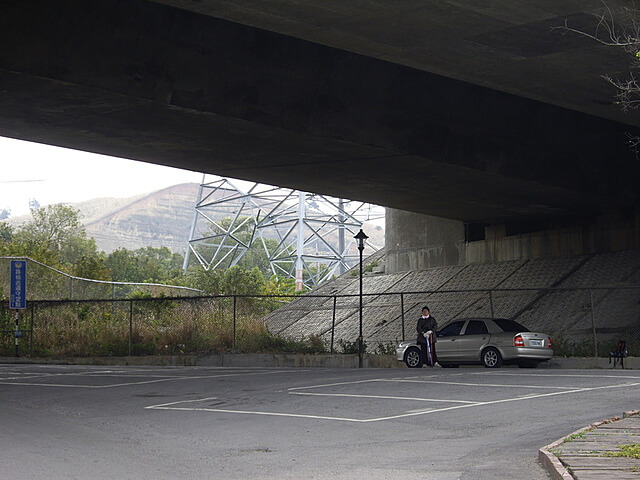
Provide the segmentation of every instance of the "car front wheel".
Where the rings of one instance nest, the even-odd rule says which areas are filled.
[[[421,351],[417,348],[413,347],[408,349],[405,353],[404,360],[408,368],[421,368],[423,363]]]
[[[503,365],[503,360],[499,351],[496,348],[490,347],[483,351],[482,356],[482,361],[483,365],[487,368],[499,368]]]

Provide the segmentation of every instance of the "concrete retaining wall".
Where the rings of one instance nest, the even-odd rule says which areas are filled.
[[[507,227],[503,224],[486,226],[484,240],[466,242],[464,222],[386,208],[386,273],[393,273],[420,270],[444,266],[502,262],[515,260],[545,258],[558,256],[591,254],[640,248],[640,212],[629,218],[620,218],[611,215],[594,218],[591,225],[570,225],[565,227],[507,236]]]
[[[507,236],[505,225],[490,226],[485,228],[485,240],[481,241],[471,242],[466,245],[464,262],[468,264],[477,263],[493,263],[513,260],[542,258],[569,255],[589,254],[636,249],[640,248],[640,214],[636,214],[632,219],[622,219],[606,216],[595,219],[591,225],[576,225],[560,228],[524,234]]]

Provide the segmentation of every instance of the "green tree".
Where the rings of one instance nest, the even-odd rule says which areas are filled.
[[[135,251],[137,257],[139,262],[139,268],[145,280],[144,281],[155,283],[162,282],[181,275],[183,258],[180,254],[174,253],[167,247],[145,247]]]
[[[27,257],[53,267],[61,267],[58,253],[49,249],[45,246],[21,237],[15,234],[9,242],[0,242],[0,253],[4,256]]]
[[[11,225],[4,221],[0,221],[0,252],[2,251],[3,245],[8,243],[12,240],[13,236],[13,229]]]
[[[267,283],[262,273],[257,267],[249,269],[241,267],[237,265],[226,270],[200,270],[193,275],[191,282],[191,286],[202,290],[209,294],[220,295],[261,295],[265,293]]]
[[[134,252],[124,248],[120,248],[108,254],[105,260],[105,265],[111,273],[112,280],[120,282],[137,282],[139,277],[138,273],[137,262]]]
[[[296,291],[296,284],[295,279],[290,278],[286,278],[275,275],[267,280],[264,294],[269,295],[302,295],[304,291]]]
[[[224,281],[225,294],[238,295],[259,295],[264,294],[266,285],[265,279],[261,271],[256,267],[248,269],[237,266],[225,270]]]
[[[32,219],[28,222],[20,229],[19,234],[26,237],[31,241],[36,241],[45,245],[52,250],[61,251],[69,240],[77,237],[86,238],[86,234],[79,217],[79,211],[70,206],[61,204],[57,204],[39,208],[35,208],[31,210]]]
[[[31,209],[31,219],[15,231],[5,222],[0,222],[0,254],[14,256],[25,256],[71,274],[87,278],[107,280],[111,278],[108,271],[104,266],[103,258],[97,250],[96,242],[87,236],[84,227],[81,222],[79,211],[67,205],[60,204]]]
[[[110,271],[107,267],[105,263],[104,255],[97,255],[95,256],[82,256],[73,264],[72,274],[78,277],[99,280],[105,280],[109,281],[112,280]]]
[[[96,243],[92,238],[87,237],[85,229],[80,220],[80,215],[78,210],[68,205],[59,204],[31,209],[31,219],[13,234],[11,251],[16,255],[24,255],[55,267],[62,267],[68,270],[83,257],[94,257],[98,255]]]
[[[116,250],[108,255],[105,261],[105,265],[111,272],[112,280],[117,281],[143,283],[164,283],[169,280],[178,278],[182,276],[182,266],[183,258],[180,254],[174,253],[167,247],[144,247],[133,251],[122,248]]]
[[[216,295],[223,294],[224,288],[224,270],[209,270],[199,269],[188,276],[188,286],[202,290],[208,294],[212,294]]]
[[[264,239],[264,245],[263,245],[262,241],[258,241],[254,242],[239,261],[237,265],[246,268],[250,268],[257,267],[268,279],[272,274],[271,267],[268,254],[264,246],[271,252],[277,248],[279,242],[274,239]]]

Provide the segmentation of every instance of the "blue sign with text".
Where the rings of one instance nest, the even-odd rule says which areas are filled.
[[[10,309],[26,309],[26,298],[27,292],[26,288],[27,272],[27,264],[26,260],[12,260],[10,270]]]

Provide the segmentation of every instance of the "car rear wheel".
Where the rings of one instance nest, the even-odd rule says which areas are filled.
[[[421,368],[423,363],[422,354],[419,348],[412,347],[406,350],[404,357],[404,360],[408,368]]]
[[[499,368],[503,365],[503,360],[499,351],[495,348],[489,347],[482,352],[482,361],[483,365],[487,368]]]

